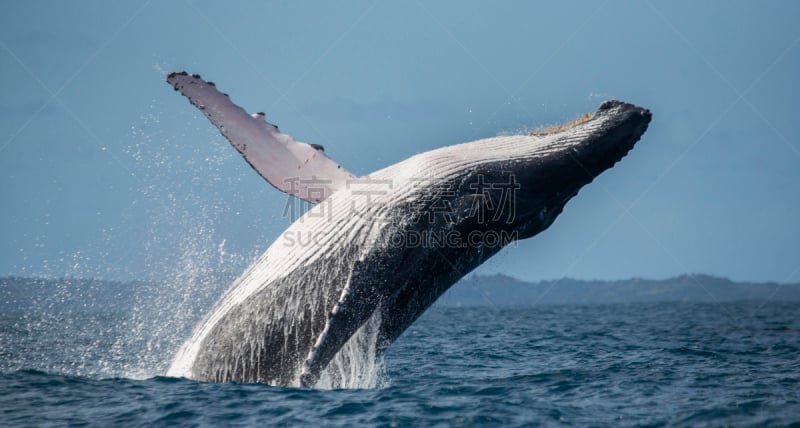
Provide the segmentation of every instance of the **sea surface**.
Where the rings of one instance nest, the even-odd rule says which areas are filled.
[[[5,311],[0,317],[0,426],[74,425],[79,426],[272,426],[580,426],[723,426],[752,426],[800,424],[800,303],[745,302],[719,304],[657,303],[512,307],[433,307],[385,353],[376,388],[336,390],[313,390],[229,383],[215,384],[160,376],[170,361],[175,344],[153,339],[129,313],[70,312],[63,315],[51,308],[45,313]]]

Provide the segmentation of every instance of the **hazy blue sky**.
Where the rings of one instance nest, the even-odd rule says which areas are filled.
[[[427,149],[573,119],[594,109],[603,99],[618,98],[650,108],[655,117],[644,139],[625,160],[584,189],[549,230],[499,254],[477,272],[510,274],[524,279],[662,277],[697,271],[742,280],[800,281],[800,15],[800,1],[577,2],[218,2],[206,1],[128,2],[99,1],[12,1],[0,16],[0,202],[0,274],[137,278],[178,277],[222,269],[238,272],[291,223],[283,211],[288,199],[254,173],[199,112],[164,82],[166,72],[183,69],[204,75],[249,111],[265,111],[268,119],[299,140],[325,145],[327,153],[356,174],[365,174]]]

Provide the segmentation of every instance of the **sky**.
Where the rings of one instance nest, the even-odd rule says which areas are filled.
[[[291,223],[286,197],[255,174],[208,121],[163,80],[168,72],[186,70],[212,80],[248,111],[265,111],[267,119],[298,140],[324,145],[328,155],[359,176],[438,147],[565,122],[592,111],[605,99],[622,99],[651,109],[654,119],[639,145],[620,163],[584,188],[546,232],[507,248],[475,271],[481,274],[505,273],[528,281],[570,277],[583,279],[664,278],[685,273],[703,273],[745,281],[800,282],[800,80],[800,1],[706,1],[423,2],[109,1],[17,1],[6,5],[0,20],[0,275],[134,279],[182,278],[221,271],[238,274]]]

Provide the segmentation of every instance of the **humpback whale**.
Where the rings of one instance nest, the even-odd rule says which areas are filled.
[[[265,120],[264,113],[249,114],[197,74],[170,73],[166,81],[198,107],[261,176],[278,189],[315,205],[293,223],[231,286],[198,325],[174,358],[167,375],[205,381],[259,383],[287,386],[313,387],[336,355],[368,322],[375,324],[375,354],[382,352],[453,284],[514,240],[529,238],[548,228],[579,189],[624,157],[645,132],[652,117],[649,110],[618,100],[603,101],[596,111],[571,123],[531,133],[488,138],[424,152],[359,178],[328,157],[322,146],[298,142]]]

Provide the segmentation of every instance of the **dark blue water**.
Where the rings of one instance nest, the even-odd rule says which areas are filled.
[[[306,390],[254,385],[204,383],[156,376],[138,380],[107,374],[124,372],[125,368],[153,364],[152,370],[161,370],[172,356],[152,359],[155,343],[141,338],[135,345],[122,343],[120,329],[130,328],[122,314],[79,314],[38,316],[5,313],[0,320],[0,420],[1,426],[64,424],[100,426],[220,425],[435,426],[624,425],[783,425],[800,422],[800,303],[656,304],[533,307],[527,308],[432,308],[385,354],[385,387],[365,390]]]

